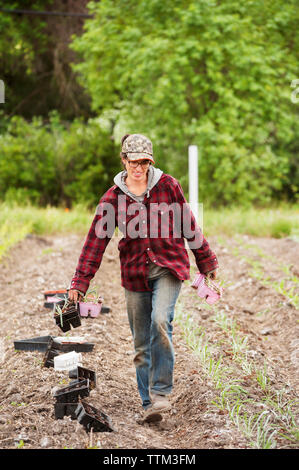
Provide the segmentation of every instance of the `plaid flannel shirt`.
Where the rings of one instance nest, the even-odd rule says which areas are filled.
[[[190,265],[188,253],[185,247],[185,239],[187,240],[194,255],[196,264],[201,273],[206,273],[214,270],[219,266],[216,256],[205,239],[185,198],[181,186],[177,180],[171,176],[163,173],[160,179],[141,204],[134,201],[116,185],[112,186],[103,196],[100,201],[81,253],[74,276],[70,285],[70,289],[75,289],[85,294],[91,281],[100,266],[104,252],[114,232],[114,225],[124,235],[118,245],[121,269],[121,280],[122,286],[131,291],[150,291],[148,280],[148,272],[149,260],[160,266],[168,268],[174,276],[183,281],[190,278]],[[190,220],[190,230],[186,235],[182,229],[183,206]],[[173,203],[177,203],[175,208],[182,210],[179,216],[181,224],[179,228],[173,211],[168,209]],[[201,238],[200,246],[192,247],[192,243],[197,236]],[[130,226],[136,229],[137,236],[128,235]],[[106,207],[113,208],[112,214],[108,218]],[[109,222],[113,228],[111,233],[106,233]],[[169,236],[165,237],[167,228]]]

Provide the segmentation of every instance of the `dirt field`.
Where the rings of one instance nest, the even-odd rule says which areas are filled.
[[[230,240],[223,237],[209,239],[209,243],[217,255],[220,263],[219,278],[224,282],[224,295],[215,308],[207,308],[191,288],[189,281],[184,283],[179,300],[177,318],[174,325],[174,341],[176,360],[173,392],[171,398],[173,409],[159,424],[137,424],[142,408],[137,390],[133,360],[133,345],[126,315],[124,294],[121,286],[117,242],[114,238],[108,246],[102,265],[93,282],[100,286],[105,305],[111,307],[111,313],[94,318],[82,319],[82,327],[72,330],[71,335],[80,336],[96,344],[93,352],[83,353],[83,366],[96,370],[98,385],[85,400],[109,415],[116,432],[87,434],[78,422],[66,416],[63,420],[55,420],[53,388],[65,386],[69,380],[67,372],[60,372],[40,366],[44,354],[38,352],[14,351],[14,340],[48,335],[63,336],[62,332],[55,324],[50,310],[44,308],[43,291],[68,287],[84,240],[74,235],[41,238],[30,235],[1,262],[0,278],[1,292],[0,304],[1,334],[0,344],[1,388],[0,415],[0,445],[2,449],[22,448],[81,449],[91,447],[106,449],[181,449],[258,448],[265,447],[288,448],[298,447],[298,420],[297,394],[299,357],[298,310],[297,302],[299,269],[298,243],[289,239],[258,239],[242,236]],[[194,256],[190,253],[192,278],[195,271]]]

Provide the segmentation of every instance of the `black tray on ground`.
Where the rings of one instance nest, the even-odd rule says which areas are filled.
[[[39,337],[36,337],[27,339],[19,340],[14,341],[14,348],[17,350],[34,351],[38,351],[45,352],[49,343],[49,342],[52,338],[52,336],[43,336]]]
[[[59,354],[59,352],[52,349],[48,349],[50,350],[47,350],[43,359],[43,361],[42,366],[45,367],[49,368],[50,367],[54,367],[54,357],[58,356]]]
[[[82,401],[78,406],[75,411],[76,416],[79,423],[82,424],[87,432],[91,431],[92,428],[94,432],[110,432],[114,431],[111,420],[107,415],[94,407]]]
[[[95,388],[96,388],[96,372],[92,370],[85,368],[81,366],[77,366],[77,368],[69,371],[69,378],[81,379],[89,379],[89,386],[91,390]]]
[[[75,413],[75,411],[78,405],[78,403],[65,403],[55,402],[54,407],[55,419],[63,419],[65,415],[66,416],[70,416],[72,420],[78,419]]]
[[[57,349],[64,352],[76,351],[77,352],[90,352],[92,351],[94,347],[94,343],[90,343],[86,342],[83,343],[67,342],[64,343],[56,342],[54,336],[55,348],[57,344]]]
[[[58,356],[60,353],[58,348],[57,347],[58,343],[56,343],[52,337],[51,338],[48,343],[46,351],[44,355],[43,361],[42,364],[43,367],[54,367],[54,357]]]
[[[88,352],[92,351],[94,347],[94,343],[90,343],[86,342],[82,343],[69,342],[61,343],[55,341],[55,337],[49,336],[40,336],[42,337],[37,337],[14,341],[14,347],[16,350],[33,351],[39,351],[44,352],[46,351],[50,341],[53,340],[55,344],[54,343],[54,348],[61,351],[66,352],[74,351],[79,352]],[[53,344],[52,347],[53,350]]]
[[[102,305],[102,307],[100,313],[102,314],[106,314],[110,312],[110,307]]]
[[[44,298],[46,299],[49,297],[55,297],[64,298],[68,296],[68,293],[66,289],[60,289],[56,290],[44,291]]]
[[[73,382],[69,385],[60,389],[55,392],[54,397],[58,403],[78,403],[79,397],[83,398],[89,395],[89,379],[80,380],[80,379]]]

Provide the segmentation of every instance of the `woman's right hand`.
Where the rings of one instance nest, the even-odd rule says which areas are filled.
[[[76,290],[72,289],[68,291],[68,297],[69,301],[72,301],[77,304],[78,300],[80,302],[82,299],[82,295]]]

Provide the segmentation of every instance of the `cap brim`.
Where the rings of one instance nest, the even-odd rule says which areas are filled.
[[[127,153],[127,156],[128,160],[132,161],[139,160],[149,160],[153,163],[155,163],[155,162],[152,156],[148,154],[144,153]]]

